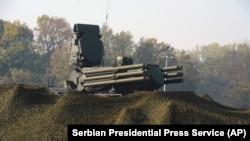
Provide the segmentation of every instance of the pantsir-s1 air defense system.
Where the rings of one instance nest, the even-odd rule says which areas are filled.
[[[64,87],[67,89],[84,93],[91,94],[126,94],[130,93],[134,91],[141,91],[139,90],[148,91],[157,90],[165,84],[174,83],[180,83],[183,81],[182,76],[182,66],[172,66],[161,68],[155,64],[140,63],[142,64],[133,64],[132,58],[123,56],[117,56],[117,59],[113,62],[116,62],[114,66],[104,66],[103,58],[104,56],[104,48],[103,43],[101,40],[100,30],[98,25],[80,24],[75,24],[73,29],[74,35],[69,50],[70,55],[69,62],[73,67],[71,75],[69,79],[65,81]]]

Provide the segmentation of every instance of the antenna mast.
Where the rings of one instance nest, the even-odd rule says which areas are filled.
[[[108,1],[107,9],[106,18],[106,26],[107,24],[108,16],[109,4],[109,0]]]
[[[104,38],[103,38],[104,45],[106,43],[106,37],[105,37],[106,35],[105,35],[107,29],[106,29],[108,26],[107,26],[107,20],[108,20],[108,11],[109,11],[109,0],[108,0],[108,5],[107,5],[106,21],[105,21],[105,24],[104,27],[105,29],[104,29]],[[101,66],[103,66],[104,65],[104,56],[102,56],[102,62],[101,62]],[[104,55],[104,52],[103,52],[103,55]],[[103,50],[104,51],[104,50]]]

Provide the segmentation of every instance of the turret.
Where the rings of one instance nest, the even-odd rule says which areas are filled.
[[[146,91],[156,90],[160,88],[165,84],[176,83],[182,83],[182,67],[177,65],[178,66],[169,66],[164,68],[160,68],[157,64],[151,64],[145,63],[137,64],[133,64],[133,60],[129,57],[117,56],[114,66],[103,66],[103,62],[104,50],[103,44],[101,40],[100,30],[98,25],[79,24],[75,24],[73,30],[74,34],[69,50],[70,54],[69,63],[74,66],[69,79],[65,81],[65,88],[86,93],[95,93],[99,92],[104,93],[120,93],[124,94],[139,90],[148,90]]]

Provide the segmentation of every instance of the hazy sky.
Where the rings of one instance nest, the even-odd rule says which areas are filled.
[[[206,45],[215,42],[222,44],[233,43],[238,43],[245,42],[250,43],[250,0],[0,0],[0,19],[9,21],[18,20],[22,23],[26,23],[32,30],[36,25],[36,21],[37,17],[45,14],[49,16],[55,16],[65,18],[72,26],[76,23],[96,24],[101,26],[105,22],[107,12],[108,14],[108,18],[107,22],[109,27],[113,29],[114,33],[121,32],[122,30],[130,32],[134,37],[134,41],[138,42],[141,37],[150,38],[156,38],[159,42],[163,41],[163,42],[171,44],[173,47],[186,50],[194,48],[198,45]]]

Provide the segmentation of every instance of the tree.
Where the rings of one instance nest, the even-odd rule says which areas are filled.
[[[39,78],[39,76],[34,73],[31,72],[27,70],[21,69],[11,68],[10,70],[11,78],[11,82],[19,84],[36,84],[40,83]],[[37,79],[34,79],[35,78]]]
[[[193,51],[191,55],[196,69],[200,75],[200,83],[198,83],[196,90],[198,94],[204,94],[204,93],[208,94],[217,101],[225,105],[234,107],[238,107],[242,108],[249,107],[249,102],[245,102],[250,100],[249,98],[250,86],[249,88],[250,78],[250,65],[249,61],[250,49],[249,45],[245,43],[239,44],[232,44],[220,45],[216,43],[212,43],[214,44],[205,45],[197,48],[197,50]]]
[[[144,39],[146,38],[142,37],[139,42],[137,46],[136,44],[135,50],[134,57],[135,62],[138,63],[155,63],[155,59],[154,59],[156,55],[156,46],[157,40],[154,38]]]
[[[56,77],[51,81],[55,81],[54,84],[55,86],[62,87],[64,83],[65,80],[69,77],[70,71],[69,58],[69,54],[68,49],[69,45],[64,45],[60,47],[57,47],[53,53],[52,52],[51,59],[52,71],[52,76]],[[56,78],[56,82],[55,80]]]
[[[173,55],[174,48],[170,46],[172,45],[162,42],[158,43],[157,40],[158,39],[152,38],[145,39],[143,36],[135,47],[135,51],[133,55],[134,59],[136,63],[147,63],[158,64],[162,67],[165,66],[165,63],[168,55],[169,58],[171,55],[171,60],[170,64],[172,65],[175,61],[176,64],[174,53]]]
[[[28,71],[34,73],[39,73],[42,71],[40,63],[39,64],[40,56],[34,51],[33,40],[33,32],[26,24],[22,24],[18,21],[10,22],[1,20],[0,25],[1,32],[0,39],[0,67],[1,71],[0,73],[0,77],[3,78],[1,82],[4,83],[10,83],[12,79],[13,81],[13,76],[11,72],[18,72],[19,70]],[[15,70],[16,71],[11,71],[11,70]],[[28,77],[27,80],[29,79]],[[29,81],[24,81],[27,82]]]
[[[64,44],[68,42],[72,37],[72,30],[69,23],[63,18],[54,17],[50,17],[46,15],[43,15],[37,18],[37,27],[34,29],[36,34],[36,41],[37,45],[39,45],[41,54],[42,53],[46,53],[50,54],[55,48]]]
[[[133,37],[131,33],[129,31],[125,32],[126,31],[122,31],[120,32],[115,34],[113,42],[112,50],[113,48],[113,54],[116,56],[131,56],[133,53],[133,45],[134,45],[133,41]]]
[[[104,23],[101,28],[102,39],[104,46],[104,62],[105,66],[113,66],[117,56],[127,56],[131,57],[133,53],[133,49],[134,45],[133,38],[132,34],[128,31],[127,32],[123,31],[119,32],[120,33],[113,34],[113,30],[111,28],[110,29],[106,23]]]
[[[37,27],[35,28],[36,34],[36,43],[38,47],[40,53],[45,54],[47,59],[47,71],[48,85],[54,85],[52,84],[51,83],[51,66],[50,61],[52,52],[58,47],[63,45],[70,41],[70,40],[72,37],[72,30],[69,23],[63,18],[54,17],[50,17],[47,15],[43,15],[37,18]]]
[[[177,62],[175,53],[174,52],[174,48],[169,44],[162,42],[158,43],[157,42],[156,53],[155,62],[161,67],[163,67],[167,65],[176,65]]]
[[[104,49],[104,59],[103,59],[105,67],[106,66],[110,66],[114,64],[111,64],[115,62],[113,62],[112,51],[113,53],[112,47],[112,43],[114,39],[113,30],[111,28],[110,29],[106,23],[104,23],[101,28],[100,30],[102,37],[101,39],[103,43]]]
[[[187,91],[191,91],[195,92],[198,85],[200,81],[200,75],[199,73],[194,66],[194,64],[192,62],[191,57],[189,53],[183,50],[179,51],[178,49],[176,52],[177,58],[177,64],[182,66],[183,68],[183,76],[184,82],[179,84],[175,84],[175,89],[178,90]]]
[[[1,18],[0,20],[0,45],[1,49],[3,46],[3,42],[2,39],[3,41],[4,28],[4,22]]]

